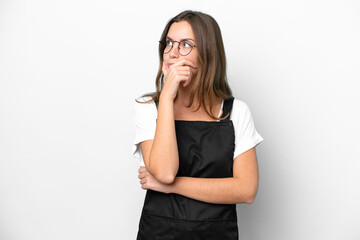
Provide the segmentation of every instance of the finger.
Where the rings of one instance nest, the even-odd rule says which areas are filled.
[[[182,84],[183,86],[184,82],[190,82],[191,80],[191,76],[189,75],[177,75],[176,80],[178,83],[178,84]]]
[[[138,171],[138,172],[142,173],[140,172],[146,171],[146,168],[142,166],[141,166]]]
[[[181,83],[184,87],[190,84],[191,80],[193,75],[191,71],[176,71],[176,78],[180,85]]]
[[[185,59],[182,60],[170,66],[170,68],[178,66],[189,66],[194,68],[198,68],[197,67],[192,61]]]
[[[182,66],[177,66],[173,68],[173,72],[175,70],[185,71],[189,71],[190,72],[191,71],[191,67],[189,66],[183,65],[185,66],[180,65]],[[170,66],[170,69],[172,66],[174,65]]]
[[[188,78],[188,80],[185,80],[183,84],[183,87],[185,87],[189,85],[191,81],[192,77],[192,73]]]
[[[189,76],[191,76],[192,72],[191,74],[191,71],[188,71],[184,70],[186,71],[176,70],[176,75]]]
[[[184,81],[183,86],[184,87],[188,86],[190,84],[191,80],[192,77],[190,75],[189,79]]]
[[[140,178],[140,179],[145,177],[147,174],[148,173],[145,172],[138,174],[138,178]]]

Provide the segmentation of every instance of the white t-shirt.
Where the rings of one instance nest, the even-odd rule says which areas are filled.
[[[263,139],[258,133],[255,128],[253,119],[248,105],[244,102],[235,98],[234,99],[230,119],[233,123],[235,134],[235,141],[234,160],[239,155],[244,152],[259,144]],[[134,119],[136,131],[136,136],[132,146],[132,153],[134,157],[140,161],[140,166],[145,166],[142,155],[141,149],[139,143],[146,140],[153,140],[155,135],[157,114],[157,109],[154,101],[147,103],[137,103],[135,100],[134,107]],[[141,102],[147,101],[151,99],[151,97],[144,97],[136,99]],[[220,111],[218,116],[220,117],[224,103],[223,99]]]

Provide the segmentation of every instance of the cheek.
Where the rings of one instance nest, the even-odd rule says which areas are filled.
[[[193,56],[188,56],[190,57],[186,57],[184,58],[192,62],[197,66],[198,64],[197,57]]]
[[[197,67],[198,65],[198,61],[197,56],[192,56],[189,60],[195,64]]]

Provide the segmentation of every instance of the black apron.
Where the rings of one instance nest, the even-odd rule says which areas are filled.
[[[137,240],[238,240],[238,233],[236,204],[214,204],[200,201],[181,195],[173,193],[168,194],[148,189],[146,194],[140,219]],[[195,121],[175,120],[175,126],[179,157],[179,168],[176,176],[181,176],[201,178],[222,178],[233,177],[233,157],[235,146],[235,137],[233,124],[229,115],[225,120],[217,121]],[[224,101],[222,117],[231,112],[234,98],[232,97]]]

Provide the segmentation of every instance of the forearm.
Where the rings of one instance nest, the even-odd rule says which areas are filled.
[[[242,184],[240,179],[231,177],[229,178],[204,178],[182,177],[176,177],[173,183],[168,186],[168,193],[174,193],[178,194],[194,199],[205,202],[219,204],[251,203],[252,203],[251,195],[251,191],[247,187]]]
[[[149,170],[160,182],[168,184],[172,183],[177,173],[179,165],[179,160],[177,142],[175,128],[173,100],[164,99],[159,101],[157,121],[155,134],[149,159]]]

